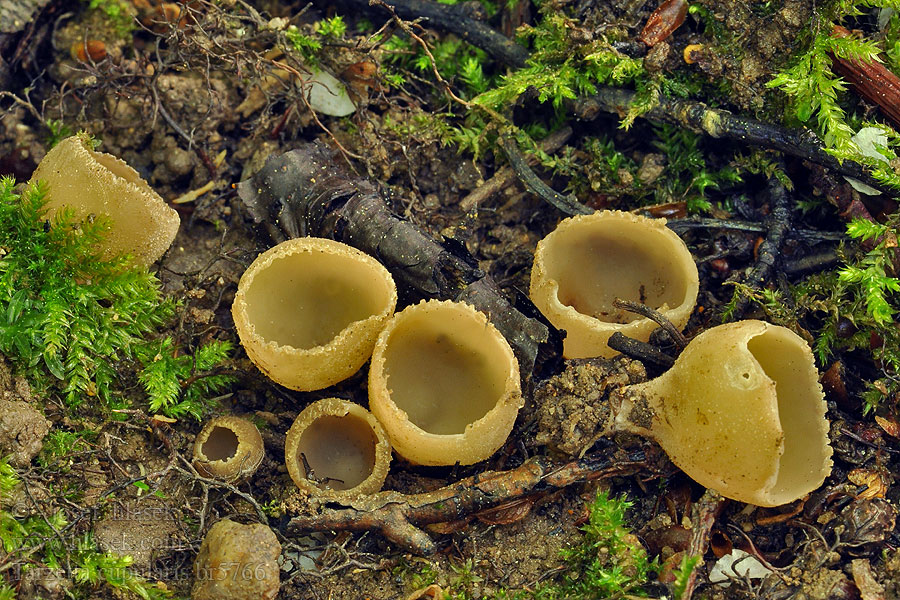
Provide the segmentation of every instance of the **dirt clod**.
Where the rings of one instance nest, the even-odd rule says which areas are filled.
[[[0,366],[0,456],[10,454],[10,463],[15,466],[27,467],[31,461],[41,450],[44,436],[49,432],[51,424],[43,415],[29,404],[31,393],[28,383],[21,377],[11,377],[4,362]]]
[[[646,372],[640,363],[624,357],[619,357],[612,360],[596,359],[578,359],[570,361],[562,373],[550,379],[535,391],[534,398],[539,417],[539,429],[536,439],[539,444],[545,444],[558,451],[575,456],[583,455],[604,431],[610,415],[609,394],[617,388],[646,380]]]
[[[193,600],[270,600],[278,594],[280,582],[280,571],[277,561],[281,553],[281,546],[274,534],[267,526],[258,523],[245,525],[224,518],[209,530],[194,564],[195,580],[191,596]]]

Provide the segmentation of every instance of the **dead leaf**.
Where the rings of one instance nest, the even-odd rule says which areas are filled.
[[[856,497],[863,499],[880,498],[884,497],[888,487],[887,483],[879,472],[866,469],[858,468],[849,472],[847,476],[848,480],[859,486],[868,486]]]

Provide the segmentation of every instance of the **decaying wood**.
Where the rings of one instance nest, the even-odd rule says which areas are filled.
[[[508,502],[550,492],[577,483],[608,477],[625,475],[647,470],[648,460],[643,450],[617,456],[610,451],[611,442],[605,442],[605,449],[575,461],[559,465],[547,456],[535,456],[517,468],[507,471],[492,471],[470,477],[431,492],[407,495],[392,491],[379,492],[352,503],[351,507],[341,509],[323,508],[316,514],[293,517],[287,526],[289,534],[326,530],[341,531],[379,531],[390,541],[406,551],[422,555],[434,553],[438,545],[420,528],[426,525],[453,521]]]
[[[514,305],[505,297],[491,277],[485,274],[460,243],[438,243],[411,223],[392,214],[371,182],[353,174],[333,159],[332,153],[324,144],[312,143],[268,159],[264,167],[250,179],[237,185],[238,193],[256,223],[264,228],[275,243],[305,235],[331,238],[355,247],[375,257],[391,271],[401,293],[406,299],[427,298],[449,299],[468,302],[484,313],[511,344],[519,360],[522,373],[526,374],[545,360],[555,360],[561,353],[561,343],[558,333],[542,321],[536,308],[523,295]]]
[[[859,180],[893,197],[897,191],[888,188],[870,175],[866,167],[851,160],[840,161],[828,152],[813,131],[806,129],[788,129],[737,115],[725,110],[711,108],[702,103],[661,98],[659,105],[640,116],[651,121],[673,124],[714,138],[732,140],[739,143],[773,149],[824,166],[833,171]],[[626,114],[634,99],[634,92],[610,87],[600,87],[595,95],[575,100],[570,103],[570,110],[580,118],[592,121],[602,113]]]

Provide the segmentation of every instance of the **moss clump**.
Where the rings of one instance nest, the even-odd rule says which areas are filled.
[[[102,219],[76,220],[70,211],[59,211],[52,220],[44,220],[45,189],[41,186],[30,186],[20,193],[16,192],[13,179],[5,178],[0,181],[0,350],[11,358],[40,386],[52,386],[61,390],[70,406],[78,405],[88,398],[97,397],[111,407],[120,404],[113,393],[117,361],[131,357],[135,344],[174,315],[174,302],[163,297],[157,279],[144,268],[131,267],[126,256],[103,260],[97,243],[109,228],[109,222]]]

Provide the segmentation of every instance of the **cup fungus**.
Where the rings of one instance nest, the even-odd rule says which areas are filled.
[[[483,314],[464,303],[431,300],[411,306],[396,314],[378,338],[372,358],[369,376],[370,409],[383,425],[396,452],[413,463],[428,465],[472,464],[487,458],[503,445],[510,432],[523,402],[520,387],[518,364],[508,343]]]
[[[258,468],[264,458],[264,444],[257,427],[246,419],[234,416],[221,416],[208,421],[196,438],[193,451],[193,465],[201,475],[227,481],[231,481],[251,476]]]
[[[361,251],[333,240],[318,238],[298,238],[281,243],[258,256],[241,278],[232,308],[235,325],[242,343],[252,361],[275,382],[295,390],[307,391],[325,388],[353,375],[371,355],[376,338],[395,309],[397,298],[396,287],[390,274],[380,263]]]
[[[616,298],[638,302],[657,309],[679,329],[686,324],[695,305],[699,284],[698,271],[690,253],[683,241],[665,226],[665,219],[651,219],[615,210],[567,218],[536,246],[529,294],[533,302],[554,326],[568,332],[564,342],[564,354],[566,358],[611,357],[617,353],[606,345],[608,338],[616,331],[646,342],[657,325],[647,318],[638,317],[612,305]]]
[[[808,343],[787,328],[750,320],[710,328],[691,341],[668,372],[656,379],[622,388],[620,407],[612,402],[615,414],[611,429],[636,433],[654,438],[677,466],[695,480],[729,498],[761,506],[775,506],[794,501],[821,485],[831,468],[831,448],[828,443],[824,398]]]
[[[385,430],[371,413],[355,403],[335,398],[326,398],[313,403],[299,414],[287,434],[285,442],[285,459],[288,471],[297,487],[308,493],[332,500],[348,500],[380,490],[388,473],[391,449]]]
[[[50,218],[63,207],[71,208],[79,219],[100,215],[108,217],[111,223],[110,230],[101,242],[106,258],[121,254],[130,254],[136,264],[150,265],[161,257],[175,238],[180,222],[178,214],[125,162],[111,155],[94,151],[86,136],[78,135],[64,139],[48,152],[33,174],[32,181],[44,181],[48,183],[46,207]]]

